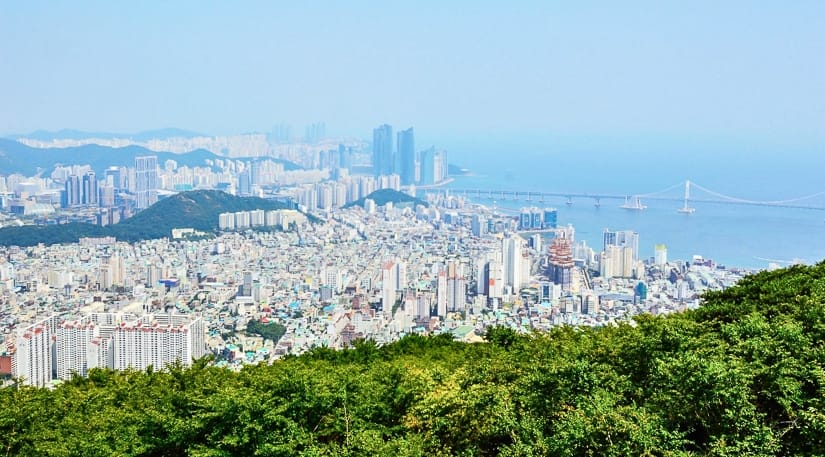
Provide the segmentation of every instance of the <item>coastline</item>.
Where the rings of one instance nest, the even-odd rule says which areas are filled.
[[[415,186],[416,190],[425,189],[433,189],[442,187],[447,185],[455,181],[455,177],[448,177],[448,178],[437,183],[428,185],[417,185]]]

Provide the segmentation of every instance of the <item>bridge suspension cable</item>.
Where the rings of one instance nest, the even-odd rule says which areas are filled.
[[[813,194],[784,200],[768,201],[762,201],[739,198],[730,196],[708,189],[691,181],[690,185],[702,191],[722,199],[735,202],[752,204],[775,205],[779,205],[788,204],[821,196],[825,195],[825,191],[821,191]]]
[[[660,194],[664,194],[670,191],[684,186],[684,182],[679,182],[681,183],[678,183],[661,190],[644,194],[638,194],[639,197],[652,197]]]

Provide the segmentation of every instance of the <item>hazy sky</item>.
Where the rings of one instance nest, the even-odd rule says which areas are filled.
[[[373,126],[385,122],[438,135],[541,133],[722,136],[825,141],[825,1],[574,1],[556,2],[417,1],[413,2],[211,2],[3,2],[0,6],[0,134],[64,128],[128,132],[171,126],[216,134],[267,130],[284,120],[299,134],[307,122],[326,121],[330,133],[369,137]]]

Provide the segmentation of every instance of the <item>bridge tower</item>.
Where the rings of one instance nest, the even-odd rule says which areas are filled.
[[[690,181],[686,180],[685,184],[684,203],[683,207],[677,210],[679,213],[688,214],[693,214],[696,209],[689,206],[690,190]]]

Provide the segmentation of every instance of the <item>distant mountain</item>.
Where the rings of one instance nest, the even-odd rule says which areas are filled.
[[[0,138],[0,174],[20,173],[29,176],[41,171],[48,172],[57,165],[90,164],[97,174],[102,174],[105,169],[110,166],[134,166],[134,160],[135,156],[150,155],[156,156],[161,167],[166,160],[174,160],[181,166],[205,166],[208,159],[227,159],[204,149],[195,150],[191,152],[180,154],[165,152],[155,152],[140,146],[128,146],[121,148],[114,148],[93,144],[64,148],[34,148],[13,140]],[[273,158],[269,160],[284,164],[284,170],[294,170],[302,167],[286,160]]]
[[[49,244],[77,242],[82,237],[114,236],[119,240],[131,242],[169,237],[173,228],[193,228],[197,230],[211,233],[217,230],[219,213],[245,211],[257,209],[267,210],[288,209],[290,205],[281,202],[254,197],[249,198],[233,196],[221,191],[207,190],[197,190],[174,195],[160,201],[130,218],[111,226],[103,227],[90,224],[76,223],[60,225],[8,227],[0,229],[0,245],[34,246],[40,243]]]
[[[427,202],[411,196],[402,192],[391,189],[381,189],[371,193],[365,197],[347,204],[343,207],[346,208],[357,206],[364,207],[364,202],[366,199],[370,199],[374,200],[377,206],[384,206],[386,203],[391,202],[395,205],[403,204],[420,205],[427,207],[430,205]]]
[[[91,132],[82,131],[70,129],[65,129],[54,131],[38,130],[28,134],[22,134],[14,135],[10,137],[14,139],[27,138],[42,141],[52,141],[58,139],[80,140],[92,138],[101,139],[116,139],[120,138],[129,139],[136,141],[147,141],[155,139],[182,138],[190,138],[208,136],[208,135],[186,130],[174,128],[166,128],[133,133]]]
[[[163,129],[158,129],[139,132],[126,137],[136,141],[147,141],[155,139],[184,138],[208,137],[212,136],[196,132],[175,128],[167,128]]]
[[[49,171],[57,165],[90,164],[97,173],[102,174],[105,169],[110,166],[134,166],[134,160],[136,156],[147,155],[156,155],[161,166],[168,159],[175,160],[179,165],[196,166],[205,166],[205,160],[223,158],[208,151],[201,149],[183,154],[177,154],[165,152],[155,152],[139,146],[129,146],[121,148],[114,148],[92,144],[74,147],[62,148],[34,148],[13,140],[0,139],[0,174],[20,173],[29,176],[42,170]]]

